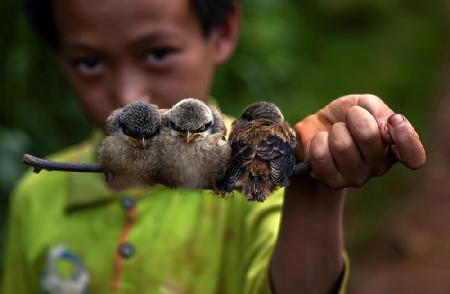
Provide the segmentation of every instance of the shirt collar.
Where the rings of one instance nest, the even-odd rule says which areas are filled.
[[[67,174],[67,187],[66,210],[70,211],[75,209],[100,203],[111,199],[114,193],[109,189],[105,183],[103,173],[77,173],[71,172]],[[88,163],[92,163],[96,161],[96,153],[97,147],[103,138],[103,134],[99,130],[95,130],[88,140],[77,146],[70,156],[69,160],[75,162]]]

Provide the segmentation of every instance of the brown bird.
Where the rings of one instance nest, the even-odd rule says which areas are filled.
[[[156,105],[142,102],[136,102],[114,111],[108,118],[106,124],[106,135],[99,149],[98,156],[100,162],[103,166],[107,179],[112,176],[114,178],[119,177],[121,181],[131,185],[142,184],[150,184],[154,183],[154,178],[158,168],[158,150],[154,140],[160,132],[161,126],[161,115]]]
[[[181,100],[163,115],[163,120],[161,134],[157,139],[159,147],[160,157],[160,167],[157,177],[157,182],[171,187],[197,189],[213,188],[216,181],[223,176],[230,158],[231,149],[228,143],[225,139],[226,129],[219,111],[213,107],[208,105],[198,99],[190,98]]]
[[[276,105],[266,102],[258,102],[245,108],[239,119],[233,122],[232,129],[229,140],[232,149],[231,162],[227,170],[224,178],[217,183],[217,189],[219,193],[231,192],[235,188],[241,191],[248,200],[264,201],[269,194],[278,186],[283,187],[289,185],[289,178],[293,175],[295,163],[294,149],[296,145],[296,140],[295,133],[284,120],[282,113]]]

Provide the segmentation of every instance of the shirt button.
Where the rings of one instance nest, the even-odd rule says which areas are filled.
[[[135,250],[133,245],[127,242],[125,242],[119,246],[119,251],[120,255],[124,258],[128,258],[134,255],[134,252]]]
[[[135,200],[132,198],[127,196],[123,196],[125,197],[122,197],[121,202],[122,206],[124,209],[128,209],[133,208],[135,204]]]

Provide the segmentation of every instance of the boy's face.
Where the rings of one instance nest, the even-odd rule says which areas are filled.
[[[223,28],[213,30],[209,37],[204,36],[199,21],[188,0],[68,0],[53,2],[54,19],[61,45],[58,54],[58,59],[67,80],[77,96],[90,119],[98,126],[102,126],[111,111],[126,104],[136,101],[145,101],[156,104],[162,108],[168,108],[182,98],[191,97],[206,99],[215,65],[226,60],[233,50],[236,37],[237,23],[237,16],[231,17],[232,21]]]

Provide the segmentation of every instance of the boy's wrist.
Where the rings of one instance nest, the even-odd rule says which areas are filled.
[[[342,222],[345,197],[345,189],[339,190],[334,190],[308,176],[303,176],[291,179],[291,184],[286,188],[280,229],[270,266],[271,277],[273,282],[274,289],[280,292],[325,293],[332,289],[341,274],[344,262],[343,256],[344,248]],[[316,277],[311,281],[310,276]]]
[[[291,198],[293,198],[303,202],[318,203],[326,203],[329,205],[333,203],[340,205],[346,193],[346,189],[334,189],[330,187],[325,184],[320,182],[308,175],[305,176],[293,177],[290,184],[286,189],[285,196]]]

